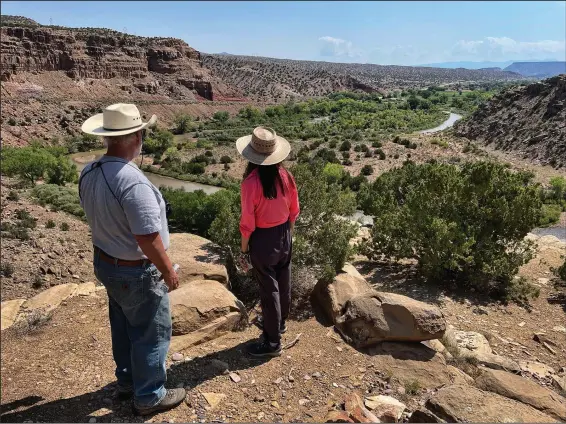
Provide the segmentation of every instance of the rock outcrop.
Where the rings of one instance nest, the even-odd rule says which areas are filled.
[[[557,422],[552,417],[530,406],[507,398],[494,393],[483,391],[474,387],[454,384],[442,388],[426,402],[426,408],[438,417],[448,422]]]
[[[528,85],[509,89],[495,96],[483,104],[473,113],[469,119],[463,120],[455,125],[455,134],[493,146],[498,149],[517,152],[541,163],[559,167],[566,166],[566,106],[566,75],[562,74],[545,80]]]
[[[476,380],[476,385],[481,389],[495,393],[531,406],[549,415],[558,420],[566,421],[566,400],[554,392],[532,381],[517,375],[502,371],[485,369],[482,373]]]

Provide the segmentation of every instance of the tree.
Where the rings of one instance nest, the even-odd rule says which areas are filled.
[[[407,103],[409,106],[411,110],[415,110],[419,107],[420,103],[421,102],[419,98],[413,95],[407,99]]]
[[[78,179],[77,168],[75,164],[71,164],[68,158],[64,156],[61,156],[56,158],[51,167],[47,169],[47,182],[51,184],[61,185],[59,186],[65,185],[66,182],[76,182]]]
[[[36,181],[44,176],[47,170],[54,165],[56,160],[54,156],[45,150],[28,147],[16,148],[11,148],[7,147],[2,149],[1,153],[2,157],[1,169],[3,174],[7,176],[17,176],[29,181],[33,186]]]
[[[185,114],[181,114],[181,115],[176,116],[174,121],[175,125],[175,133],[178,134],[183,134],[189,131],[192,120],[190,116]]]
[[[230,156],[225,155],[220,158],[220,163],[223,164],[228,164],[233,162],[233,161]]]
[[[344,141],[341,145],[339,149],[339,150],[345,152],[343,151],[348,151],[350,150],[352,145],[351,144],[349,141]]]
[[[368,176],[372,174],[373,172],[373,167],[370,165],[366,165],[360,170],[361,175]]]
[[[417,260],[421,274],[426,280],[442,283],[455,283],[464,288],[474,288],[489,294],[510,297],[518,287],[513,278],[519,267],[531,258],[531,242],[523,240],[528,232],[537,225],[541,208],[537,185],[532,183],[533,175],[522,172],[512,172],[500,164],[491,162],[467,163],[460,167],[435,162],[417,165],[409,161],[403,167],[384,173],[370,185],[362,187],[358,195],[358,202],[365,213],[374,216],[375,227],[365,253],[371,257],[379,257],[383,255],[397,259],[408,258]]]
[[[226,111],[218,111],[213,115],[213,119],[216,121],[221,122],[223,123],[228,121],[229,119],[229,113]]]

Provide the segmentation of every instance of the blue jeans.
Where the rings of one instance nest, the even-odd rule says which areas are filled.
[[[101,260],[95,252],[94,263],[95,276],[106,288],[109,299],[109,317],[111,329],[113,357],[117,367],[115,373],[119,385],[125,388],[133,386],[135,405],[141,407],[151,407],[160,402],[165,395],[166,370],[165,362],[172,334],[172,328],[167,285],[160,281],[159,273],[154,265],[131,267],[118,266]]]

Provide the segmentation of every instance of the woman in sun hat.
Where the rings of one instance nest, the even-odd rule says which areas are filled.
[[[286,331],[285,321],[289,315],[291,295],[290,274],[292,247],[292,233],[299,211],[299,203],[297,189],[293,176],[283,167],[282,163],[290,153],[290,145],[287,140],[279,136],[272,128],[256,127],[252,134],[239,138],[236,142],[237,150],[248,162],[241,188],[241,212],[240,231],[242,236],[241,247],[242,256],[241,263],[246,272],[251,267],[259,284],[263,321],[263,334],[262,341],[251,346],[248,352],[254,356],[279,356],[281,352],[281,334]]]

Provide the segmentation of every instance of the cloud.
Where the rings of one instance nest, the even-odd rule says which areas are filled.
[[[345,57],[354,58],[361,57],[361,51],[353,46],[352,42],[338,38],[333,37],[329,36],[325,36],[318,39],[321,43],[321,48],[320,52],[321,56],[336,57]]]
[[[566,42],[554,40],[530,41],[517,41],[508,37],[485,37],[484,39],[471,41],[463,40],[458,41],[453,47],[449,54],[454,59],[469,60],[503,60],[526,59],[542,59],[555,58],[563,61],[566,54]]]

